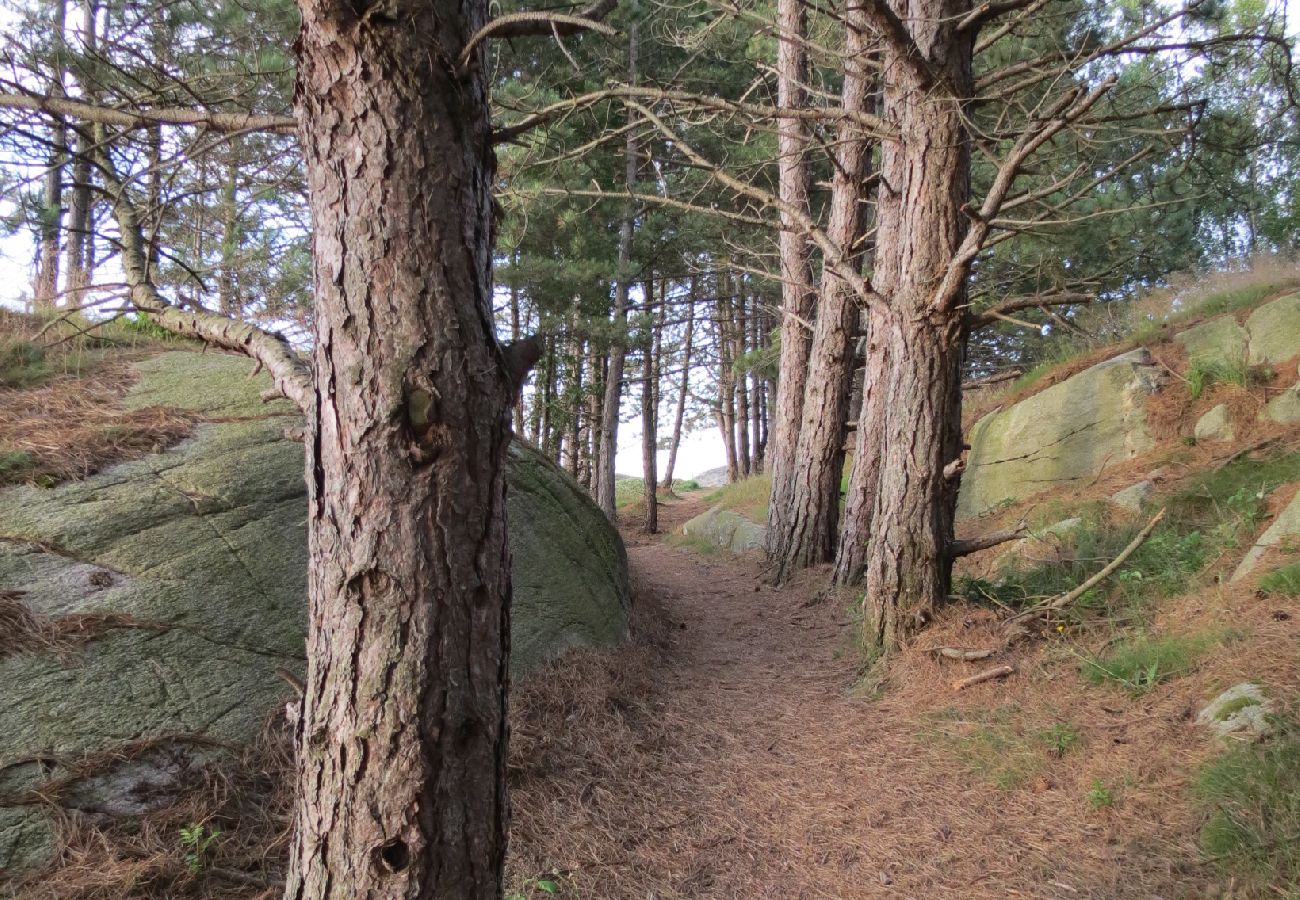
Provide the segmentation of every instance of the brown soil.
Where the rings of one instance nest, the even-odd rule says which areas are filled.
[[[937,645],[993,646],[996,628],[988,611],[955,605],[889,668],[889,681],[874,697],[863,681],[848,598],[817,599],[817,575],[777,590],[763,584],[758,560],[714,557],[629,533],[629,553],[641,608],[659,609],[671,627],[618,654],[591,654],[532,681],[517,698],[511,875],[518,886],[531,877],[555,880],[565,896],[589,898],[1144,897],[1203,897],[1215,889],[1215,872],[1197,856],[1198,813],[1187,798],[1190,772],[1211,748],[1187,720],[1206,690],[1202,679],[1185,679],[1136,703],[1115,690],[1084,686],[1064,644],[1035,645],[985,663],[940,662],[925,649]],[[1297,633],[1258,605],[1245,619],[1257,619],[1255,652],[1271,646],[1284,661]],[[955,694],[950,682],[992,664],[1014,662],[1018,674]],[[1226,616],[1221,597],[1181,607],[1192,620]],[[689,498],[665,509],[664,522],[675,524],[702,510],[701,500]],[[1067,727],[1077,740],[1063,753],[1045,736],[1053,726]],[[1097,809],[1086,796],[1100,782],[1120,799]],[[1241,660],[1216,660],[1210,683],[1233,676]]]

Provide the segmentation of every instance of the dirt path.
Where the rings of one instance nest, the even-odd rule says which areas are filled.
[[[598,690],[603,695],[564,706],[565,725],[542,739],[524,734],[523,753],[536,755],[516,788],[517,846],[527,850],[523,864],[562,874],[573,896],[608,898],[1119,897],[1204,896],[1202,876],[1186,866],[1192,849],[1182,828],[1172,840],[1157,821],[1136,833],[1084,808],[1081,793],[1058,789],[1069,778],[1044,765],[1037,782],[1010,793],[961,769],[942,735],[969,725],[942,680],[909,695],[888,691],[881,700],[860,696],[852,624],[840,600],[815,601],[814,578],[778,590],[762,584],[757,560],[712,556],[629,531],[628,552],[638,602],[659,606],[671,627],[656,648],[623,653],[598,674],[594,663],[557,687],[564,691]],[[703,507],[690,498],[663,510],[667,532]],[[995,685],[977,703],[996,708],[1006,689]]]

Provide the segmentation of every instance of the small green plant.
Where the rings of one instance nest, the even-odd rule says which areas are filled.
[[[1074,725],[1068,722],[1054,724],[1038,731],[1038,739],[1047,745],[1051,754],[1057,757],[1062,757],[1078,744],[1080,739],[1080,733]]]
[[[1227,383],[1244,386],[1252,379],[1251,371],[1244,361],[1232,362],[1212,359],[1196,358],[1189,365],[1185,377],[1191,399],[1195,400],[1200,398],[1208,388],[1217,383]]]
[[[1262,742],[1238,745],[1202,766],[1192,790],[1209,815],[1199,837],[1205,858],[1258,890],[1260,896],[1291,896],[1300,880],[1300,846],[1295,838],[1300,834],[1300,739],[1293,724],[1283,723],[1278,733]]]
[[[46,357],[44,349],[36,343],[7,336],[0,336],[0,387],[20,388],[39,382],[47,375]]]
[[[0,485],[18,483],[24,480],[36,466],[36,460],[28,453],[24,451],[10,451],[0,450]]]
[[[1101,656],[1081,657],[1083,674],[1091,684],[1099,685],[1109,682],[1119,683],[1134,695],[1144,694],[1162,682],[1185,674],[1191,670],[1197,659],[1213,647],[1230,638],[1230,634],[1219,632],[1205,632],[1191,635],[1171,635],[1156,639],[1141,635],[1120,641]]]
[[[1085,797],[1091,808],[1097,810],[1113,806],[1116,798],[1112,790],[1108,788],[1104,781],[1099,778],[1094,778]]]
[[[1274,594],[1289,597],[1300,597],[1300,562],[1294,562],[1273,570],[1262,577],[1259,582],[1259,589],[1267,594]]]
[[[525,880],[521,886],[521,890],[512,891],[506,895],[506,900],[528,900],[538,894],[549,895],[558,895],[560,891],[560,883],[559,876],[551,875],[545,875]]]
[[[183,860],[192,875],[199,875],[204,868],[206,855],[221,833],[218,829],[210,829],[200,823],[192,823],[180,828],[179,839],[183,854]]]

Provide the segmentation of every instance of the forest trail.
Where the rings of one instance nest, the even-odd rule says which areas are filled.
[[[941,680],[867,697],[860,684],[853,625],[843,600],[816,598],[817,574],[778,589],[762,583],[760,559],[703,554],[664,538],[707,507],[695,496],[661,508],[661,535],[648,538],[624,523],[636,600],[661,610],[669,631],[646,660],[615,659],[605,711],[574,715],[548,739],[540,762],[516,782],[516,853],[528,845],[525,864],[560,874],[574,897],[651,900],[670,898],[1063,897],[1152,897],[1205,896],[1204,867],[1195,866],[1195,828],[1138,812],[1138,823],[1121,823],[1091,813],[1073,788],[1060,790],[1050,765],[1021,790],[1004,791],[964,770],[950,737],[975,724],[949,704],[950,688]],[[979,703],[997,709],[1007,698],[1007,688],[991,684]],[[601,678],[582,668],[562,689]]]

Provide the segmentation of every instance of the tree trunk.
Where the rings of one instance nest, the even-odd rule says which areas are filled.
[[[609,370],[601,425],[602,449],[597,487],[597,503],[611,523],[617,520],[615,504],[615,463],[626,351],[625,336],[631,277],[631,255],[635,211],[630,198],[624,208],[620,228],[618,248],[618,280],[616,285],[614,315],[616,336],[609,353]],[[630,194],[634,191],[638,173],[636,128],[632,127],[633,114],[629,108],[629,125],[625,142],[625,186]],[[638,42],[636,22],[629,25],[629,82],[636,85],[638,69]]]
[[[850,284],[829,265],[823,266],[817,323],[815,327],[795,461],[785,511],[779,524],[785,531],[774,536],[769,524],[769,540],[773,541],[776,579],[781,580],[797,569],[832,560],[836,552],[840,489],[844,458],[844,442],[853,368],[853,348],[858,316],[858,297]],[[861,263],[866,217],[861,199],[869,161],[869,143],[855,123],[845,122],[837,135],[828,235],[845,259],[857,268]],[[870,81],[867,54],[870,35],[858,8],[850,8],[848,13],[842,105],[849,111],[866,111]]]
[[[233,138],[225,149],[227,169],[221,190],[221,230],[220,258],[218,274],[218,303],[222,313],[235,318],[241,318],[243,305],[238,295],[237,276],[238,258],[241,243],[238,198],[238,138]]]
[[[658,532],[657,517],[657,399],[656,387],[658,376],[656,369],[659,348],[658,328],[648,313],[645,321],[648,332],[643,343],[642,387],[641,396],[643,483],[645,511],[643,531],[648,534],[654,534]],[[653,278],[646,280],[645,289],[648,307],[654,297],[654,282]]]
[[[64,212],[63,205],[64,171],[67,161],[67,123],[62,117],[53,117],[50,126],[50,157],[45,175],[40,216],[36,277],[33,284],[33,302],[36,310],[49,309],[55,305],[59,290],[59,275]],[[54,0],[51,11],[57,56],[55,75],[50,86],[50,94],[60,98],[66,94],[63,49],[64,32],[66,17],[66,0]]]
[[[519,341],[521,337],[521,317],[519,291],[517,282],[513,280],[510,289],[510,324],[512,341]],[[524,415],[524,407],[522,394],[523,386],[522,383],[519,388],[520,392],[514,403],[514,433],[521,436],[525,431]],[[518,252],[517,247],[513,253],[515,267],[518,263]]]
[[[764,388],[764,381],[757,368],[752,368],[749,375],[751,382],[750,396],[752,463],[753,473],[762,473],[765,467],[765,447],[761,424]],[[763,347],[761,322],[763,317],[759,311],[759,297],[755,296],[753,300],[752,312],[749,321],[751,349],[757,351]]]
[[[862,579],[878,486],[880,467],[882,418],[885,408],[889,365],[883,324],[874,313],[868,327],[867,363],[863,381],[863,394],[855,435],[853,460],[844,503],[843,527],[836,556],[833,579],[839,585],[855,585]]]
[[[812,335],[809,325],[816,312],[808,239],[791,215],[782,211],[779,250],[782,285],[782,317],[780,325],[780,361],[768,457],[772,480],[768,517],[767,550],[772,557],[779,553],[788,531],[785,521],[790,503]],[[806,14],[803,0],[777,0],[778,55],[777,60],[778,103],[782,108],[799,109],[806,105],[807,52],[803,42],[806,32]],[[801,118],[790,117],[778,119],[778,195],[786,206],[805,211],[809,209],[810,174],[806,155],[810,143],[809,124]]]
[[[92,150],[89,130],[84,127],[77,130],[75,138],[76,152],[72,168],[72,180],[69,200],[65,260],[65,287],[70,307],[79,307],[84,301],[84,293],[90,282],[89,273],[94,261],[87,258],[94,253],[89,247],[92,239],[91,218],[91,184],[92,172],[90,157]],[[93,55],[97,48],[97,2],[90,0],[83,5],[80,38],[83,53]],[[84,99],[94,99],[94,90],[82,84]]]
[[[300,722],[298,796],[286,896],[298,900],[374,898],[500,900],[507,833],[506,758],[510,586],[504,474],[511,400],[517,380],[494,336],[491,277],[493,159],[482,46],[462,74],[452,62],[487,18],[484,0],[437,0],[405,7],[400,18],[342,0],[301,0],[297,110],[310,190],[315,262],[315,407],[307,450],[310,549],[308,663]]]
[[[949,297],[936,290],[953,264],[968,224],[961,211],[970,198],[970,144],[961,103],[972,94],[972,33],[956,26],[971,7],[969,0],[891,0],[897,16],[905,20],[928,68],[909,64],[904,49],[889,44],[882,59],[884,118],[898,128],[899,138],[883,143],[881,181],[890,188],[880,192],[878,241],[874,278],[877,292],[884,300],[880,339],[889,358],[885,410],[882,417],[879,483],[866,562],[866,642],[873,651],[893,652],[950,592],[951,560],[948,554],[957,481],[944,478],[944,467],[960,455],[960,368],[965,277]],[[942,88],[930,82],[942,78]]]
[[[669,445],[663,484],[664,489],[672,488],[678,449],[681,441],[686,403],[689,395],[689,382],[693,344],[695,313],[695,305],[697,298],[697,280],[693,275],[690,284],[682,359],[682,367],[673,430]]]
[[[736,379],[736,410],[735,427],[737,438],[737,451],[740,471],[744,478],[752,474],[752,461],[749,431],[750,400],[748,386],[748,372],[740,372]],[[735,281],[736,298],[734,319],[730,329],[733,335],[734,351],[735,358],[739,360],[743,358],[746,350],[747,321],[743,279],[739,278]]]
[[[719,429],[723,437],[728,483],[734,483],[739,480],[739,460],[736,444],[735,427],[735,391],[734,372],[728,324],[731,315],[729,298],[730,282],[726,274],[720,272],[715,279],[716,293],[713,318],[716,344],[718,351],[718,399],[715,414]]]

